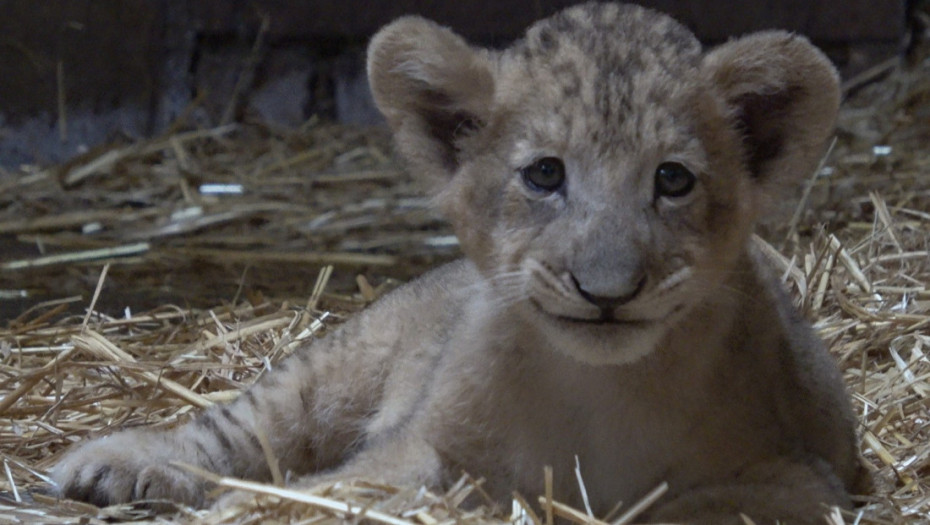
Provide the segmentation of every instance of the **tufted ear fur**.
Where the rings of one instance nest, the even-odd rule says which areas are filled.
[[[815,168],[834,129],[840,98],[837,72],[827,58],[805,38],[781,31],[770,31],[755,34],[728,42],[709,52],[703,60],[704,71],[729,107],[734,124],[742,138],[744,163],[752,178],[760,185],[764,197],[770,199],[778,196],[777,187],[792,184],[810,175]]]
[[[375,102],[393,130],[397,146],[414,171],[440,184],[450,178],[460,164],[460,140],[486,123],[494,91],[494,80],[487,52],[470,47],[463,39],[450,30],[425,19],[411,16],[402,18],[385,27],[373,37],[368,49],[368,76]]]

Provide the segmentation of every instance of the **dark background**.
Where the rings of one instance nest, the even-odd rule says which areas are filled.
[[[62,161],[100,143],[144,137],[163,132],[181,116],[185,127],[210,127],[229,120],[253,119],[294,127],[313,115],[354,123],[374,123],[379,120],[368,99],[362,56],[367,39],[377,28],[400,15],[417,13],[445,24],[478,43],[498,46],[519,35],[529,23],[576,2],[569,0],[387,1],[221,0],[0,0],[0,169],[0,178],[14,176],[12,169],[24,164],[46,165]],[[807,35],[827,51],[848,77],[900,52],[906,42],[906,0],[774,0],[739,2],[712,0],[653,0],[638,2],[669,13],[690,27],[709,45],[732,36],[767,28],[783,28]]]

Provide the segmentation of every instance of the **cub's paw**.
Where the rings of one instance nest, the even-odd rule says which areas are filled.
[[[202,506],[205,492],[205,482],[170,463],[175,457],[167,443],[152,443],[153,435],[134,432],[125,432],[89,442],[70,452],[51,470],[50,474],[60,496],[103,506],[141,500],[169,500],[197,507]],[[157,444],[165,446],[161,447],[151,446]]]

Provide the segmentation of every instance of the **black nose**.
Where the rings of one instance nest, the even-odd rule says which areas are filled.
[[[606,296],[596,295],[588,292],[584,288],[572,274],[572,279],[580,295],[587,301],[601,309],[603,314],[607,314],[616,308],[629,302],[639,295],[645,286],[647,280],[645,275],[641,276],[629,293],[616,296]]]

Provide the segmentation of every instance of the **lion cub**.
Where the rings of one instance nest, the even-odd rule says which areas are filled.
[[[164,497],[201,506],[208,486],[168,462],[187,462],[223,474],[267,480],[270,475],[256,432],[265,432],[283,469],[302,487],[326,478],[367,477],[390,483],[441,486],[465,471],[486,478],[485,490],[505,502],[514,490],[531,497],[543,492],[543,466],[554,467],[556,498],[581,504],[573,468],[577,455],[594,513],[602,516],[618,502],[632,503],[664,480],[670,489],[645,517],[655,522],[742,523],[741,512],[759,523],[820,523],[829,506],[846,506],[860,473],[851,407],[835,365],[751,246],[752,223],[780,196],[779,190],[812,172],[832,131],[839,98],[836,73],[826,58],[803,38],[779,31],[750,35],[705,52],[690,31],[664,15],[637,6],[587,3],[532,25],[524,37],[503,51],[472,47],[451,31],[418,17],[404,17],[382,29],[369,44],[368,69],[372,91],[410,168],[428,182],[436,205],[454,225],[466,258],[437,269],[387,296],[324,339],[301,349],[233,403],[213,408],[172,432],[130,430],[84,444],[65,457],[51,472],[63,495],[101,505]]]

